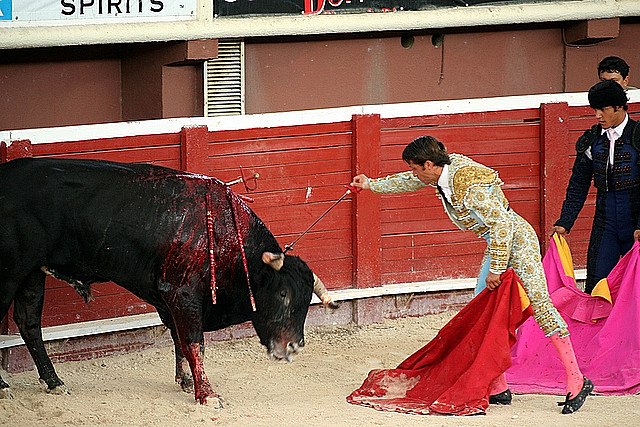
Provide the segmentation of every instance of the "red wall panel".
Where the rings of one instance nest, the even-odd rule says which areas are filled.
[[[540,231],[540,142],[539,109],[502,112],[489,112],[387,120],[383,121],[381,168],[384,175],[407,170],[407,166],[400,158],[405,145],[418,136],[427,135],[435,136],[446,145],[449,152],[463,154],[497,170],[505,184],[503,188],[513,207]],[[462,233],[451,223],[433,189],[427,188],[413,194],[382,196],[382,212],[383,260],[392,262],[383,262],[383,283],[423,281],[447,278],[472,277],[477,274],[485,244],[470,232]]]
[[[257,189],[248,194],[254,201],[250,206],[275,235],[282,247],[291,243],[344,194],[346,185],[351,179],[351,130],[349,122],[306,126],[294,126],[262,130],[258,132],[254,129],[211,133],[211,141],[208,145],[209,174],[227,182],[237,178],[242,166],[247,176],[259,172]],[[335,208],[294,245],[293,255],[302,257],[329,288],[350,287],[352,278],[351,217],[350,201],[344,201]],[[245,194],[244,188],[239,184],[234,190]]]

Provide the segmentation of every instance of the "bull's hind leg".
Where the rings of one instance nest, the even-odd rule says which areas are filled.
[[[0,377],[0,399],[13,399],[13,395],[9,385]]]
[[[39,270],[30,273],[17,291],[14,302],[14,319],[19,329],[21,335],[34,361],[39,374],[40,380],[46,384],[50,393],[59,394],[70,394],[65,384],[60,380],[46,351],[42,337],[41,320],[44,297],[44,288],[45,274]]]
[[[8,383],[5,382],[1,376],[0,377],[0,399],[13,399],[13,395],[10,387]],[[5,315],[0,315],[0,320],[5,317],[3,316]]]
[[[9,280],[4,277],[0,278],[0,322],[6,316],[13,300],[17,287],[17,283],[13,280]],[[9,384],[5,382],[0,375],[0,399],[13,399],[13,395],[11,390]]]
[[[8,383],[5,382],[1,376],[0,377],[0,399],[13,399],[13,395],[10,387]],[[0,320],[1,319],[5,316],[0,316]]]

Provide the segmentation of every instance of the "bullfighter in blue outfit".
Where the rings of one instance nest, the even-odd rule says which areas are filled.
[[[599,281],[606,277],[622,256],[630,250],[635,240],[640,240],[640,124],[629,117],[626,94],[623,88],[614,81],[600,81],[589,90],[588,99],[598,121],[579,138],[576,144],[576,156],[563,204],[560,218],[554,225],[552,232],[564,234],[570,231],[584,204],[592,182],[597,190],[596,207],[588,250],[585,292],[590,293]]]

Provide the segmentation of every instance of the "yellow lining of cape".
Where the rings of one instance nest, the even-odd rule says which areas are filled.
[[[531,305],[529,297],[528,297],[524,288],[520,281],[518,280],[517,282],[519,294],[520,299],[523,313],[530,305]]]
[[[564,271],[566,275],[575,279],[572,257],[568,244],[562,235],[557,234],[559,233],[554,233],[553,236],[557,249]]]
[[[592,296],[597,296],[606,299],[609,303],[613,304],[612,298],[608,284],[607,278],[603,278],[598,282],[594,288],[591,293]]]
[[[557,249],[565,274],[575,279],[572,258],[568,244],[564,238],[564,237],[554,232],[553,238],[556,244]],[[596,284],[590,295],[603,298],[613,304],[611,295],[607,280],[605,277]]]

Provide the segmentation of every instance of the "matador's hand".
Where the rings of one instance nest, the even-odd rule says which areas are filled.
[[[370,188],[369,184],[369,180],[367,176],[363,174],[361,174],[354,177],[350,185],[353,187],[360,188],[365,190],[369,190]]]
[[[496,289],[500,286],[501,282],[501,279],[499,274],[494,274],[496,273],[489,272],[486,278],[486,287],[491,291]]]

